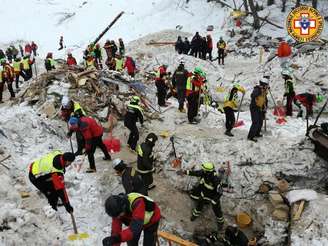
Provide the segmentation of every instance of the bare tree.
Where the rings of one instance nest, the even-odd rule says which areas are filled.
[[[253,25],[253,27],[256,31],[257,30],[260,28],[260,20],[253,0],[248,0],[250,9],[251,9],[251,12],[254,20]]]
[[[312,0],[312,6],[313,8],[317,8],[317,2],[319,1],[315,0]]]
[[[286,10],[286,0],[282,0],[282,10],[280,11],[285,12]]]
[[[267,6],[270,6],[274,4],[276,2],[273,0],[267,0]]]
[[[248,12],[249,11],[248,6],[247,0],[243,0],[243,4],[246,12]]]

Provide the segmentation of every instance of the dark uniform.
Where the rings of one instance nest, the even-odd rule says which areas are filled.
[[[248,246],[248,243],[249,241],[245,234],[240,230],[236,227],[232,226],[228,226],[226,229],[225,234],[223,241],[224,242],[224,246]]]
[[[137,152],[138,156],[137,163],[137,171],[141,176],[145,185],[147,190],[154,188],[155,186],[153,183],[153,172],[155,171],[154,164],[155,159],[153,156],[153,148],[158,138],[157,137],[154,133],[150,133],[146,138],[145,142],[140,145],[137,146]]]
[[[294,96],[295,98],[295,93],[292,79],[291,78],[286,76],[285,79],[285,92],[284,97],[288,98],[287,99],[286,106],[286,115],[288,116],[292,116],[292,104],[294,100],[295,102]]]
[[[148,195],[148,192],[146,188],[142,178],[136,171],[137,170],[132,167],[127,167],[124,171],[122,175],[122,184],[125,190],[126,194],[133,193],[131,192],[136,192],[144,195]]]
[[[265,116],[267,104],[267,87],[268,85],[267,80],[262,79],[263,81],[264,82],[260,81],[260,85],[255,86],[251,95],[251,101],[250,108],[252,124],[249,131],[248,135],[248,139],[256,142],[257,140],[253,138],[256,137],[261,137],[260,133],[262,128],[263,122]]]
[[[139,137],[139,133],[138,129],[136,125],[138,119],[140,123],[143,124],[143,116],[142,109],[139,105],[140,98],[136,96],[134,96],[131,101],[127,108],[127,112],[125,116],[124,123],[124,124],[130,131],[129,138],[127,143],[130,147],[133,150],[137,149],[136,148]]]
[[[192,221],[199,217],[206,202],[207,201],[212,204],[212,208],[216,217],[217,222],[219,229],[222,229],[224,222],[223,214],[221,209],[220,198],[223,192],[222,188],[222,184],[221,180],[217,174],[212,163],[202,163],[202,170],[190,171],[189,170],[185,172],[187,175],[194,176],[199,178],[199,184],[192,189],[190,196],[196,200],[196,207],[192,210],[192,214],[191,221]]]
[[[222,61],[222,65],[224,65],[224,61],[225,51],[226,45],[225,41],[221,38],[220,39],[217,43],[218,53],[218,64],[220,65]]]
[[[172,79],[172,83],[173,87],[175,87],[177,91],[177,95],[179,104],[179,110],[182,111],[184,110],[184,103],[186,96],[186,85],[188,78],[188,71],[184,68],[184,64],[182,63],[180,63],[180,64],[174,73]]]

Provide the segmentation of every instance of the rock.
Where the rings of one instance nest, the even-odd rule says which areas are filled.
[[[274,207],[275,207],[281,204],[284,204],[284,202],[280,194],[278,193],[269,193],[269,197],[270,201]]]
[[[275,209],[272,214],[273,219],[283,221],[287,221],[288,219],[288,211],[284,210],[286,209],[282,209],[278,208],[280,209]]]
[[[45,115],[49,118],[55,115],[56,114],[56,110],[52,102],[46,102],[39,108],[39,112],[42,114],[47,114]]]

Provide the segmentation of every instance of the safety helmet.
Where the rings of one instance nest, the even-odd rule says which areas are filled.
[[[269,80],[267,78],[263,77],[264,78],[261,78],[259,82],[261,86],[262,85],[268,85],[269,84]]]
[[[105,210],[108,215],[112,217],[118,217],[120,214],[126,210],[128,204],[128,200],[126,195],[124,194],[121,194],[117,195],[112,195],[106,199],[105,204]]]
[[[61,104],[63,108],[69,108],[70,107],[70,103],[71,101],[69,97],[67,96],[63,96],[62,101],[61,99]]]
[[[185,64],[185,60],[182,58],[180,61],[180,65],[184,65]]]
[[[140,97],[138,96],[132,96],[131,101],[131,103],[136,103],[137,105],[140,101]]]
[[[194,72],[196,74],[202,75],[203,74],[203,70],[199,67],[195,67]]]
[[[79,121],[79,118],[75,117],[70,117],[69,122],[68,122],[70,126],[73,126],[78,125]]]
[[[146,141],[154,143],[158,140],[158,136],[157,138],[156,134],[152,133],[149,133],[146,138]]]
[[[317,94],[316,97],[316,101],[319,103],[323,101],[324,100],[324,96],[319,94]]]
[[[291,77],[292,76],[292,72],[288,69],[283,69],[285,70],[282,70],[281,74],[282,76],[286,76]]]
[[[203,167],[201,168],[205,171],[212,172],[214,171],[214,164],[210,162],[204,162],[201,166]]]
[[[126,166],[126,164],[119,158],[117,158],[113,160],[112,165],[114,169],[120,171],[120,169],[123,170]]]

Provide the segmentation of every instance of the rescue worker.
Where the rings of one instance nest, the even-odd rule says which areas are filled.
[[[116,64],[115,58],[111,57],[109,57],[105,62],[105,63],[108,67],[109,70],[115,70]]]
[[[23,66],[23,73],[24,71],[26,81],[27,81],[32,78],[33,74],[32,69],[32,64],[34,63],[35,59],[33,58],[32,62],[30,59],[30,54],[27,53],[23,58],[22,62]]]
[[[10,63],[11,63],[13,58],[12,47],[9,46],[6,50],[5,52],[8,60],[9,62]]]
[[[209,60],[212,61],[212,57],[213,43],[211,35],[207,35],[206,40],[207,38],[207,50],[206,54],[209,54]],[[206,55],[205,56],[206,58]]]
[[[138,155],[137,162],[137,171],[141,176],[145,185],[147,191],[156,187],[156,186],[153,182],[153,173],[155,170],[154,166],[155,158],[153,155],[153,148],[158,138],[154,133],[149,133],[146,138],[144,143],[141,143],[143,144],[137,146],[137,150],[136,150]]]
[[[249,241],[247,237],[242,231],[238,229],[237,225],[233,225],[231,226],[227,226],[223,240],[224,246],[250,246]]]
[[[137,246],[142,232],[143,232],[143,246],[155,246],[157,241],[157,232],[161,216],[160,208],[158,207],[157,203],[147,196],[137,193],[131,193],[126,195],[125,194],[113,195],[107,198],[105,205],[106,212],[112,219],[111,232],[111,236],[103,239],[103,246],[112,246],[119,245],[123,242],[127,242],[127,246]],[[122,230],[122,224],[128,227]]]
[[[8,84],[7,85],[8,90],[10,93],[10,100],[13,100],[15,97],[15,95],[12,84],[14,80],[14,69],[7,63],[5,59],[4,58],[1,62],[2,67],[0,70],[0,103],[2,103],[2,95],[4,87],[4,83]]]
[[[235,118],[234,111],[238,110],[237,109],[238,97],[238,92],[241,92],[244,96],[245,92],[245,89],[241,86],[238,84],[234,84],[234,85],[228,94],[225,96],[223,109],[224,109],[225,114],[226,118],[226,128],[225,135],[232,137],[234,136],[231,132],[231,131],[234,127],[235,123]]]
[[[124,57],[125,53],[125,46],[123,41],[122,38],[119,38],[119,53],[121,57]]]
[[[62,50],[64,47],[63,40],[63,36],[60,36],[59,45],[59,46],[58,50]]]
[[[57,211],[58,202],[58,198],[60,198],[65,208],[68,213],[73,213],[73,208],[69,201],[65,187],[64,178],[65,170],[75,159],[74,154],[69,152],[63,153],[60,151],[56,150],[51,152],[43,157],[35,161],[29,165],[29,178],[32,184],[42,192],[46,197],[49,203],[53,209]]]
[[[217,41],[218,55],[218,63],[220,66],[221,62],[222,60],[222,65],[224,65],[224,61],[225,53],[226,44],[222,37],[221,36],[218,42]]]
[[[115,70],[121,72],[123,70],[124,66],[124,60],[122,56],[118,54],[117,56],[116,54],[115,63]]]
[[[85,64],[85,68],[88,69],[96,69],[96,66],[94,57],[90,54],[88,54],[86,58]]]
[[[78,118],[82,117],[87,115],[79,103],[72,100],[66,96],[65,95],[62,99],[61,104],[61,118],[66,122],[68,122],[71,116]],[[77,149],[77,151],[73,154],[78,155],[82,155],[82,153],[85,143],[82,133],[80,131],[76,131]],[[69,132],[68,134],[71,138],[72,133],[73,132]]]
[[[33,41],[31,43],[31,47],[34,57],[37,56],[37,51],[38,47],[36,43]]]
[[[259,85],[255,86],[251,95],[250,111],[251,115],[252,124],[249,131],[248,136],[248,140],[252,141],[257,142],[257,138],[256,140],[255,137],[262,137],[261,132],[262,127],[266,112],[267,104],[267,92],[269,87],[268,82],[269,84],[269,80],[266,78],[262,78],[260,81]]]
[[[73,54],[69,52],[67,55],[67,60],[66,62],[69,67],[72,67],[77,65],[77,61],[76,60],[72,55]]]
[[[184,61],[182,60],[174,73],[172,77],[172,84],[175,89],[176,87],[177,96],[179,104],[179,108],[178,106],[179,111],[183,113],[186,112],[184,108],[184,104],[186,96],[186,86],[188,78],[189,72],[185,69],[184,65]]]
[[[101,69],[103,68],[102,61],[102,52],[99,44],[96,44],[95,49],[94,47],[95,62],[97,69]]]
[[[129,76],[134,77],[135,75],[136,66],[135,63],[131,57],[127,56],[124,64],[124,68],[126,68]]]
[[[294,100],[295,94],[293,82],[292,78],[292,74],[288,69],[284,69],[282,72],[282,76],[285,82],[284,81],[285,90],[284,97],[286,97],[287,98],[286,103],[286,116],[292,116],[292,104]]]
[[[137,173],[135,168],[129,166],[120,159],[118,158],[113,160],[112,164],[115,171],[116,175],[121,177],[122,179],[122,184],[124,188],[126,194],[133,193],[131,192],[136,192],[145,195],[149,194],[148,193],[144,183],[141,176]]]
[[[178,53],[178,54],[182,54],[184,49],[184,43],[181,37],[182,36],[178,36],[177,41],[175,43],[175,51],[179,52]]]
[[[103,160],[111,160],[111,156],[109,154],[107,149],[102,140],[103,131],[103,127],[96,122],[96,120],[90,117],[83,116],[79,118],[75,117],[70,117],[69,124],[69,131],[78,131],[82,133],[85,143],[85,149],[88,157],[90,168],[85,172],[90,173],[96,172],[95,160],[94,155],[97,147],[101,147],[100,148],[104,154]]]
[[[32,48],[30,44],[28,43],[27,43],[24,48],[25,54],[28,55],[26,54],[31,54],[32,52]]]
[[[184,47],[183,52],[184,54],[188,54],[190,50],[190,42],[186,36],[185,39],[183,43]]]
[[[25,81],[25,75],[22,70],[23,69],[23,65],[20,57],[19,57],[14,60],[13,65],[15,76],[16,89],[18,90],[19,88],[19,77],[22,76]]]
[[[165,77],[167,74],[167,66],[165,65],[163,65],[159,67],[156,73],[155,82],[155,83],[157,89],[158,105],[163,107],[167,106],[165,101],[167,93],[168,87],[166,84],[166,80]]]
[[[139,119],[139,121],[142,126],[144,121],[143,114],[143,109],[139,106],[140,100],[141,99],[137,96],[133,96],[128,106],[127,107],[127,112],[124,119],[124,126],[128,128],[130,132],[127,144],[128,144],[131,150],[135,151],[139,137],[139,132],[136,124]]]
[[[56,62],[55,61],[53,58],[53,54],[50,52],[49,52],[46,57],[45,62],[44,60],[45,67],[47,71],[47,72],[52,70],[55,69]]]
[[[204,74],[201,68],[197,67],[196,67],[192,75],[188,77],[186,85],[186,95],[188,103],[188,120],[190,124],[196,124],[199,122],[194,118],[197,116],[199,107],[200,105],[200,97],[201,89],[205,82],[205,78],[203,76]]]
[[[196,207],[192,211],[192,215],[190,219],[192,222],[201,215],[204,206],[207,201],[211,203],[213,211],[216,217],[216,222],[220,231],[223,227],[224,223],[224,219],[223,214],[221,208],[220,199],[223,192],[222,183],[216,171],[213,163],[209,162],[206,162],[201,165],[202,169],[193,171],[189,170],[184,170],[182,169],[176,172],[179,175],[186,175],[198,177],[199,181],[198,185],[193,188],[189,196],[196,201]]]
[[[297,94],[294,99],[295,104],[298,106],[299,110],[297,117],[303,117],[303,111],[301,105],[306,108],[306,119],[313,116],[313,105],[314,105],[323,101],[324,97],[322,95],[318,94],[317,95],[309,93],[300,93],[302,94]]]
[[[17,48],[13,45],[11,45],[12,51],[13,60],[15,60],[17,57],[19,52]]]
[[[116,45],[114,40],[111,40],[110,45],[111,43],[111,57],[115,58],[117,50],[118,50],[117,45]]]
[[[106,40],[106,41],[103,47],[105,50],[107,55],[107,59],[112,57],[111,54],[111,50],[112,46],[110,42],[110,40]]]

